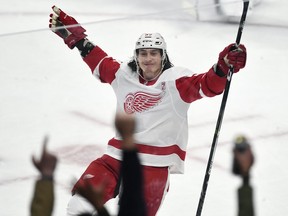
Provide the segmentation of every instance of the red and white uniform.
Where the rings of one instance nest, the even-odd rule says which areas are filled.
[[[131,70],[126,63],[121,63],[108,56],[103,50],[96,46],[84,59],[92,71],[93,75],[101,80],[102,82],[110,84],[114,90],[117,100],[117,111],[123,111],[135,115],[137,123],[136,130],[134,135],[143,168],[145,201],[147,208],[148,216],[154,216],[158,210],[169,187],[169,173],[183,173],[188,135],[187,112],[191,103],[203,97],[212,97],[216,95],[221,94],[225,86],[226,78],[222,78],[215,74],[212,68],[206,73],[200,74],[194,74],[188,69],[177,67],[173,67],[164,71],[157,80],[147,82],[140,77],[136,72]],[[121,140],[117,133],[108,143],[108,147],[105,154],[91,163],[84,172],[76,184],[81,184],[85,181],[89,181],[96,186],[108,180],[104,195],[105,202],[114,197],[119,180],[119,169],[122,156],[120,144]],[[84,204],[76,194],[69,202],[67,211],[69,215],[77,215]]]
[[[183,173],[188,135],[187,113],[190,103],[203,97],[211,97],[222,93],[225,86],[226,78],[220,78],[211,68],[208,73],[200,74],[194,74],[189,70],[185,68],[173,67],[164,71],[156,81],[145,84],[139,75],[128,67],[126,63],[119,63],[109,56],[98,47],[95,47],[90,55],[84,59],[91,69],[94,75],[102,81],[111,85],[115,93],[117,100],[117,111],[124,111],[127,113],[132,113],[136,116],[137,126],[135,133],[135,138],[140,154],[142,165],[161,167],[169,166],[171,173]],[[111,139],[108,144],[107,154],[116,159],[121,159],[120,138],[116,133],[115,138]]]

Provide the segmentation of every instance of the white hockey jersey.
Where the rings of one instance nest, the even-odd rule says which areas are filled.
[[[117,111],[124,112],[135,115],[137,124],[134,136],[138,149],[142,165],[161,167],[169,167],[171,173],[183,173],[188,137],[188,132],[187,113],[190,103],[205,96],[214,96],[222,92],[225,85],[225,81],[214,73],[212,67],[207,73],[199,74],[194,74],[188,69],[177,67],[173,67],[164,71],[153,85],[146,86],[139,81],[139,75],[124,63],[118,63],[97,47],[90,55],[88,59],[84,60],[90,67],[94,75],[103,82],[110,83],[115,93],[117,100]],[[121,160],[122,155],[121,150],[121,137],[116,133],[115,137],[108,142],[107,154],[117,159]]]

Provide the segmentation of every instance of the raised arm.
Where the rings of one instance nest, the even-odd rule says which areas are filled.
[[[190,103],[198,99],[205,97],[212,97],[218,95],[222,93],[225,87],[226,81],[226,77],[229,71],[229,67],[232,66],[235,74],[245,67],[246,63],[247,54],[245,46],[241,44],[237,47],[233,44],[231,44],[226,47],[219,54],[218,61],[207,73],[199,74],[194,75],[190,77],[183,77],[176,80],[176,85],[181,97],[185,102]]]
[[[73,17],[68,15],[64,11],[54,5],[52,8],[53,12],[50,14],[49,27],[53,32],[63,39],[64,43],[71,49],[77,48],[79,50],[80,54],[84,61],[89,67],[93,74],[97,77],[103,82],[111,83],[114,79],[116,73],[120,66],[119,62],[115,61],[112,57],[108,57],[107,53],[103,51],[100,47],[95,45],[87,38],[86,31]]]

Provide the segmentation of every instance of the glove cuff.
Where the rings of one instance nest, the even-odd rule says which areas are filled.
[[[215,73],[220,77],[226,77],[228,73],[229,69],[229,68],[224,61],[225,60],[219,60],[218,63],[213,66]]]
[[[71,34],[66,38],[64,39],[64,43],[71,49],[73,49],[76,45],[77,42],[83,39],[88,35],[84,34],[83,34],[79,36],[77,36],[72,33],[73,34]]]
[[[84,39],[82,39],[75,44],[79,51],[81,56],[83,57],[81,58],[85,58],[92,50],[95,46],[95,45],[86,38]]]

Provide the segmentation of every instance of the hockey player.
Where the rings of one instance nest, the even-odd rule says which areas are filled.
[[[225,88],[226,76],[229,70],[229,66],[233,66],[235,74],[246,65],[246,49],[244,45],[235,46],[235,44],[228,45],[219,55],[218,62],[205,73],[195,74],[186,68],[174,67],[168,56],[164,39],[159,33],[143,33],[136,42],[133,59],[127,63],[121,63],[106,54],[98,45],[94,45],[87,37],[85,30],[76,20],[53,5],[53,12],[50,16],[50,29],[61,37],[70,49],[77,47],[85,63],[90,67],[92,74],[102,82],[110,84],[114,91],[117,98],[117,112],[124,112],[134,115],[138,123],[134,135],[143,168],[144,182],[144,193],[148,216],[155,216],[169,188],[169,173],[183,173],[183,169],[186,152],[188,133],[187,112],[191,103],[204,97],[212,97],[221,94]],[[107,185],[104,197],[105,202],[117,195],[120,179],[121,147],[121,138],[117,132],[115,137],[109,140],[106,153],[101,157],[91,162],[74,187],[72,197],[68,205],[67,215],[75,215],[84,208],[89,208],[85,201],[78,195],[76,189],[78,184],[88,181],[96,186],[106,181]]]

